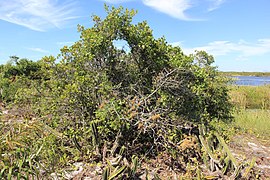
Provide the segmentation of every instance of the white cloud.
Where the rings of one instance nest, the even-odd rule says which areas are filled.
[[[58,42],[56,43],[57,45],[62,47],[63,46],[70,46],[74,44],[76,42],[70,41],[67,41],[63,42]]]
[[[41,53],[48,53],[49,51],[39,48],[26,48],[32,51],[38,52]]]
[[[177,18],[183,20],[192,20],[192,18],[188,17],[185,13],[186,10],[192,7],[191,1],[189,0],[143,0],[143,3],[148,6],[153,8],[159,11],[169,15],[175,18]]]
[[[210,5],[208,9],[208,11],[212,11],[217,9],[224,3],[225,3],[226,0],[209,0],[211,1]]]
[[[183,20],[197,20],[187,16],[184,12],[192,7],[192,1],[195,1],[193,0],[142,0],[143,4],[152,8],[156,10],[169,15],[175,18]],[[133,1],[131,0],[103,0],[103,1],[114,4],[118,3],[122,3],[130,1]]]
[[[181,20],[192,21],[200,21],[204,19],[202,19],[194,18],[189,16],[186,11],[191,9],[195,7],[196,6],[200,7],[200,9],[205,9],[202,11],[206,11],[205,6],[209,7],[208,8],[207,11],[209,12],[217,9],[227,0],[140,0],[144,3],[143,4],[163,13],[164,13],[170,16]],[[104,1],[113,4],[129,2],[134,0],[102,0]]]
[[[9,0],[3,1],[0,1],[0,19],[6,21],[23,26],[33,30],[40,31],[44,31],[51,27],[55,27],[60,28],[68,20],[73,19],[78,17],[72,15],[75,9],[73,7],[74,4],[69,1],[65,0],[60,1],[56,0]]]
[[[242,60],[248,58],[246,57],[254,56],[258,56],[270,53],[270,39],[260,39],[253,43],[242,40],[237,41],[239,42],[221,41],[217,41],[211,42],[204,46],[202,46],[191,48],[187,48],[183,47],[183,43],[181,42],[177,43],[179,42],[170,43],[173,45],[182,46],[185,53],[188,54],[194,53],[195,50],[203,50],[215,56],[223,56],[235,53],[238,55],[237,59],[241,59]]]
[[[188,16],[186,10],[190,10],[196,6],[201,8],[202,10],[205,5],[208,6],[207,12],[208,11],[209,12],[217,9],[221,7],[221,5],[227,0],[199,0],[201,1],[195,0],[142,0],[145,5],[155,9],[163,13],[170,15],[170,16],[181,20],[192,21],[200,21],[204,19],[201,19],[195,18]]]

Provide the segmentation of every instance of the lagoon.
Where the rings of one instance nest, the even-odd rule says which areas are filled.
[[[270,76],[267,76],[263,77],[265,76],[260,77],[254,76],[234,76],[231,78],[236,79],[234,83],[234,84],[238,85],[249,86],[259,86],[263,85],[270,84]]]

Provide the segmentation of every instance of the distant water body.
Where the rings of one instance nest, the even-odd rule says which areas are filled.
[[[263,77],[251,76],[233,76],[234,79],[236,79],[234,83],[234,84],[238,85],[249,86],[258,86],[263,85],[270,84],[270,76]]]

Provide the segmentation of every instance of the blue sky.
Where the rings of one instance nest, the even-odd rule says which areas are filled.
[[[91,27],[93,24],[90,17],[94,14],[105,18],[104,5],[105,1],[108,5],[121,6],[138,10],[138,14],[134,18],[134,23],[146,20],[154,32],[156,38],[163,36],[173,45],[181,47],[186,54],[192,53],[195,49],[200,50],[204,50],[215,57],[215,64],[223,71],[270,71],[270,1],[268,0],[72,0],[0,0],[0,63],[6,63],[11,55],[16,55],[22,58],[37,60],[46,55],[52,55],[56,56],[59,52],[59,49],[65,45],[69,45],[78,40],[80,35],[77,31],[77,25],[80,24],[86,27]]]

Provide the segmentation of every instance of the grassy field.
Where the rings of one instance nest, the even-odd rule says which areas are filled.
[[[239,86],[234,85],[230,86],[230,95],[232,103],[238,108],[247,109],[270,109],[270,85],[260,86]]]
[[[257,136],[260,140],[270,140],[270,85],[260,86],[237,86],[233,85],[229,87],[230,91],[229,92],[232,104],[234,105],[234,110],[233,115],[234,119],[233,123],[229,124],[218,122],[214,122],[213,125],[218,129],[220,133],[222,133],[229,138],[229,139],[237,134],[245,133]]]
[[[270,140],[270,85],[260,86],[236,86],[232,85],[234,86],[230,86],[230,92],[231,101],[235,107],[234,118],[234,122],[231,126],[239,128],[244,131],[257,136],[261,139],[266,139]]]
[[[233,124],[234,126],[239,127],[245,132],[255,135],[258,137],[263,140],[270,140],[270,111],[268,110],[253,110],[248,109],[244,110],[241,110],[237,112],[234,113],[235,121]]]
[[[220,72],[220,74],[227,76],[259,76],[257,77],[264,76],[270,76],[270,72]]]

